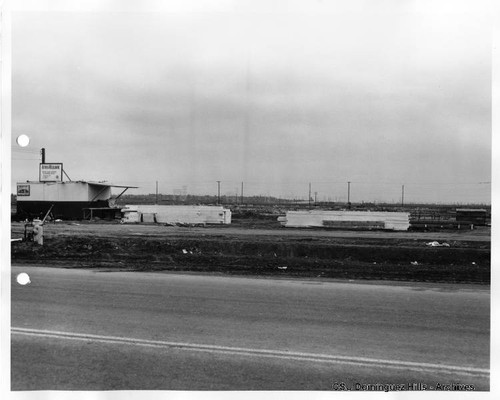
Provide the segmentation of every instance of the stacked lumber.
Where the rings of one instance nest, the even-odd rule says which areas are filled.
[[[122,223],[138,223],[142,222],[157,223],[173,225],[177,225],[220,224],[231,224],[231,211],[221,206],[182,206],[160,205],[127,205],[121,210],[123,214]]]
[[[382,212],[360,211],[338,211],[316,210],[309,210],[305,211],[288,211],[285,218],[281,217],[277,220],[285,227],[320,227],[340,229],[365,229],[406,230],[410,227],[409,218],[409,213],[399,212]]]

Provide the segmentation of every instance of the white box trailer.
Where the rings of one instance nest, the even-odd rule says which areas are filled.
[[[177,206],[173,205],[127,205],[121,210],[123,214],[122,223],[155,223],[175,225],[184,224],[194,225],[215,224],[231,224],[231,211],[221,206],[195,206],[181,205]]]

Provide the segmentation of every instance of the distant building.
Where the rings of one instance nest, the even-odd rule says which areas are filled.
[[[468,224],[479,225],[483,226],[487,224],[488,214],[487,209],[471,209],[461,208],[456,210],[456,222],[460,224]]]
[[[66,181],[46,182],[28,181],[17,183],[17,217],[21,219],[39,217],[43,217],[51,208],[51,213],[54,218],[57,218],[69,220],[89,218],[93,216],[113,215],[116,211],[120,212],[119,208],[114,207],[114,201],[118,198],[129,188],[136,188],[132,186],[124,186],[98,182],[78,181]],[[111,187],[125,189],[115,199],[111,199]]]

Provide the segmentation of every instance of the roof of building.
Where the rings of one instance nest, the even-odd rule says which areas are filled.
[[[122,188],[138,188],[137,186],[125,185],[117,185],[105,182],[101,182],[85,181],[79,180],[81,181],[74,181],[52,182],[45,182],[35,181],[17,182],[17,184],[23,184],[27,183],[34,184],[66,184],[79,183],[83,183],[95,186],[111,187]]]

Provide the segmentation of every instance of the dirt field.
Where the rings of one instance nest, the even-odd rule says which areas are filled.
[[[31,242],[12,242],[12,263],[31,263],[69,267],[86,267],[114,269],[190,271],[231,274],[295,277],[441,282],[479,283],[490,284],[490,229],[484,226],[474,230],[425,232],[345,231],[279,228],[279,224],[262,221],[240,220],[228,226],[196,227],[177,227],[157,225],[122,225],[118,223],[91,222],[65,223],[49,223],[44,226],[44,246],[38,246]],[[24,223],[12,223],[12,238],[22,238],[24,230]],[[432,247],[427,244],[432,241],[448,243],[449,247]]]

